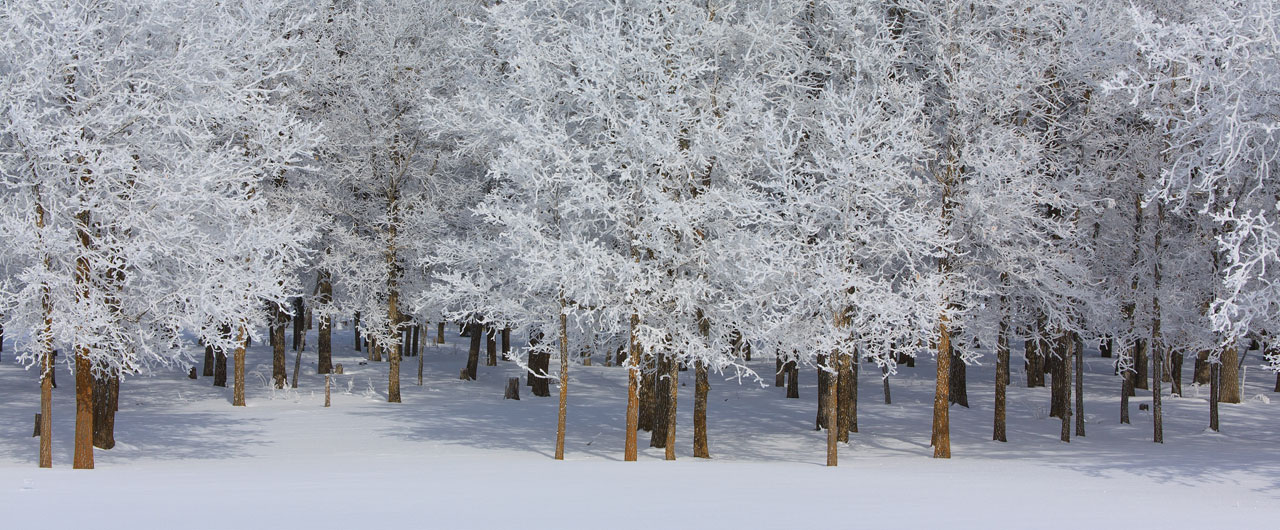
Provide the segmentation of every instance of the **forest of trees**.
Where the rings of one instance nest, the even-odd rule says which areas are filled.
[[[638,429],[666,431],[682,366],[695,380],[695,455],[708,456],[708,374],[733,374],[752,384],[794,385],[799,367],[818,369],[829,466],[849,434],[858,367],[872,361],[886,377],[921,355],[938,359],[932,442],[935,457],[950,458],[949,403],[963,400],[964,367],[984,356],[997,367],[993,439],[1004,441],[1009,366],[1023,355],[1029,387],[1050,384],[1063,442],[1083,430],[1080,356],[1087,347],[1115,360],[1117,394],[1152,393],[1153,441],[1162,442],[1160,395],[1181,392],[1184,362],[1212,392],[1205,422],[1216,431],[1218,402],[1240,402],[1239,370],[1246,360],[1280,371],[1280,183],[1270,171],[1280,169],[1280,2],[1273,0],[263,0],[12,0],[0,3],[0,324],[18,359],[42,379],[41,466],[50,466],[50,391],[55,370],[71,373],[76,391],[75,467],[93,467],[93,445],[106,446],[120,378],[199,362],[244,405],[246,343],[272,344],[276,387],[286,386],[285,327],[309,313],[318,323],[319,372],[329,371],[334,326],[355,326],[371,360],[388,362],[387,400],[399,403],[403,334],[463,324],[472,338],[464,379],[514,335],[530,345],[502,352],[541,381],[534,393],[549,395],[547,378],[559,381],[561,459],[571,365],[607,362],[629,371],[625,459],[636,459]],[[776,374],[757,373],[744,362],[752,356],[776,359]],[[1128,400],[1112,417],[1129,422]]]

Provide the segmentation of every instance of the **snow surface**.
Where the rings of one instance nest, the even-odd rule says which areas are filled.
[[[970,409],[952,406],[952,460],[932,460],[929,437],[934,364],[923,360],[892,379],[893,405],[883,405],[880,381],[865,364],[860,378],[859,431],[842,450],[839,468],[824,468],[825,433],[814,430],[816,375],[812,368],[803,371],[800,399],[784,399],[784,389],[713,378],[708,415],[712,461],[691,458],[692,371],[681,374],[677,462],[666,462],[642,432],[640,462],[622,462],[626,371],[604,366],[572,367],[565,463],[553,460],[556,398],[534,398],[523,385],[521,402],[501,399],[506,378],[520,373],[513,363],[481,368],[479,382],[456,379],[465,361],[465,338],[426,349],[426,385],[415,386],[417,358],[405,358],[401,404],[385,404],[386,363],[361,364],[348,333],[335,334],[335,348],[347,374],[335,377],[332,408],[323,408],[323,377],[316,375],[313,331],[298,390],[271,389],[269,349],[257,344],[250,350],[246,408],[230,406],[231,388],[212,388],[210,379],[188,380],[184,368],[123,382],[114,450],[96,450],[96,471],[70,470],[74,407],[73,378],[62,372],[54,396],[54,470],[36,468],[37,439],[29,437],[39,398],[35,374],[14,364],[7,350],[0,365],[0,503],[6,528],[257,528],[475,528],[807,528],[822,524],[824,528],[1192,528],[1269,528],[1280,518],[1280,406],[1271,402],[1274,376],[1251,367],[1241,405],[1222,405],[1222,434],[1207,433],[1207,388],[1165,400],[1165,445],[1151,444],[1150,412],[1137,410],[1150,396],[1142,390],[1132,404],[1133,426],[1118,425],[1118,379],[1111,375],[1110,361],[1091,351],[1086,359],[1087,437],[1059,443],[1059,420],[1048,418],[1049,388],[1028,389],[1016,357],[1009,397],[1009,443],[990,442],[993,366],[969,367]],[[771,374],[773,359],[756,359],[751,367]]]

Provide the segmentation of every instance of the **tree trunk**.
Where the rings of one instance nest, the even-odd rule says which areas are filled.
[[[225,352],[222,348],[218,347],[214,349],[215,355],[215,365],[213,386],[226,387],[227,381],[227,356]]]
[[[640,401],[639,422],[639,429],[650,432],[654,431],[656,402],[655,395],[657,382],[654,376],[657,370],[654,361],[653,355],[647,353],[642,360],[644,366],[641,376],[639,394]]]
[[[486,342],[486,366],[497,366],[497,352],[496,331],[494,328],[486,326],[485,330]]]
[[[833,374],[827,372],[828,362],[826,354],[819,354],[817,357],[817,364],[818,386],[817,390],[818,402],[817,412],[815,422],[815,430],[822,430],[828,427],[826,421],[828,417],[827,405],[828,405],[826,388],[832,384]]]
[[[568,352],[567,315],[565,311],[565,302],[563,294],[560,298],[559,333],[559,359],[560,363],[559,386],[559,400],[555,454],[554,459],[559,460],[564,460],[564,449],[567,414],[567,399],[569,379],[568,374],[569,367]],[[496,350],[493,336],[495,330],[489,329],[489,357],[496,367]]]
[[[635,333],[639,323],[638,315],[632,313],[631,318],[628,361],[628,390],[624,452],[624,461],[637,461],[637,433],[638,429],[640,368],[638,361],[639,353],[639,347],[636,341]]]
[[[666,439],[664,444],[665,452],[665,460],[671,461],[676,460],[675,447],[677,419],[677,404],[679,384],[678,379],[680,364],[673,356],[668,357],[668,391],[665,423]]]
[[[504,360],[510,360],[510,327],[505,327],[501,333],[501,358]]]
[[[306,317],[305,302],[299,297],[294,300],[294,313],[292,321],[293,327],[293,349],[296,351],[303,351],[305,343]]]
[[[118,404],[119,375],[112,373],[94,381],[94,437],[93,446],[108,450],[113,448],[115,444],[114,435],[114,417]]]
[[[1075,394],[1075,407],[1074,411],[1075,421],[1075,436],[1080,437],[1085,436],[1085,425],[1083,391],[1083,352],[1082,343],[1079,339],[1079,336],[1073,333],[1072,338],[1073,342],[1073,346]]]
[[[1125,370],[1122,374],[1121,403],[1121,415],[1120,422],[1123,424],[1130,424],[1129,403],[1129,399],[1133,392],[1133,372],[1129,370]]]
[[[967,399],[967,378],[966,376],[967,368],[962,358],[954,349],[953,343],[950,354],[951,358],[949,380],[949,398],[950,402],[968,408],[969,406]]]
[[[1045,359],[1050,368],[1051,379],[1050,383],[1051,393],[1051,403],[1049,417],[1063,419],[1068,416],[1070,404],[1069,399],[1069,382],[1067,378],[1069,360],[1066,359],[1069,354],[1067,342],[1060,337],[1053,342],[1051,350],[1045,349]]]
[[[800,397],[798,389],[799,370],[797,361],[793,360],[783,364],[787,374],[787,392],[786,397],[796,399]]]
[[[45,311],[45,326],[44,335],[41,339],[42,347],[41,361],[42,367],[41,386],[41,415],[39,427],[40,436],[39,447],[39,468],[52,468],[51,433],[52,407],[51,403],[54,365],[50,339],[50,328],[48,296],[48,288],[44,285],[42,297]]]
[[[1062,390],[1063,408],[1061,419],[1061,430],[1060,441],[1065,442],[1070,442],[1071,430],[1071,418],[1072,414],[1070,405],[1071,389],[1072,356],[1075,352],[1074,343],[1070,334],[1064,332],[1059,339],[1062,356],[1058,361],[1060,373],[1062,377]],[[1054,383],[1056,384],[1059,376],[1054,374]]]
[[[995,399],[993,440],[1001,442],[1007,442],[1006,416],[1007,412],[1007,387],[1010,381],[1010,374],[1009,319],[1007,315],[1007,306],[1003,297],[1001,295],[1002,317],[999,323],[996,350]]]
[[[1149,390],[1150,388],[1148,382],[1150,361],[1148,353],[1148,348],[1154,345],[1149,345],[1147,340],[1142,340],[1138,348],[1135,353],[1134,363],[1136,372],[1134,378],[1134,387],[1138,389]]]
[[[94,469],[93,440],[93,377],[91,371],[91,364],[87,347],[79,345],[75,348],[75,371],[76,409],[73,465],[74,469]]]
[[[1211,378],[1211,369],[1208,361],[1210,354],[1209,350],[1198,351],[1194,365],[1193,383],[1201,385],[1209,385]]]
[[[707,367],[704,361],[698,360],[695,364],[695,392],[694,415],[694,444],[693,457],[698,458],[710,458],[706,418],[707,400],[710,387]]]
[[[400,340],[392,340],[389,345],[388,354],[389,367],[388,372],[388,403],[401,403],[400,376],[400,371],[402,356],[402,345]],[[402,331],[400,327],[401,321],[398,305],[398,288],[394,287],[389,291],[388,308],[388,318],[391,328],[392,335],[398,337]]]
[[[826,417],[824,422],[827,426],[827,466],[833,467],[838,465],[838,440],[839,420],[837,416],[837,385],[830,381],[824,389],[823,398],[825,405]],[[827,364],[823,367],[827,374],[838,373],[838,367],[832,362],[842,356],[838,351],[833,351],[829,357]],[[837,316],[837,326],[839,326],[842,316]]]
[[[1172,376],[1171,385],[1171,393],[1180,397],[1182,396],[1182,373],[1184,361],[1184,355],[1181,349],[1173,352],[1170,357],[1170,371]]]
[[[656,371],[654,375],[654,380],[652,424],[650,447],[665,448],[669,424],[668,419],[671,403],[670,399],[672,380],[670,376],[673,362],[671,354],[661,353],[656,357]]]
[[[467,376],[469,380],[476,380],[478,376],[479,357],[482,343],[484,339],[480,324],[473,322],[466,325],[470,335],[470,341],[466,366]]]
[[[1241,397],[1239,359],[1238,350],[1233,340],[1230,346],[1226,347],[1220,355],[1221,365],[1219,378],[1220,392],[1219,397],[1221,403],[1241,403]]]
[[[319,321],[317,350],[318,348],[318,360],[317,373],[322,374],[328,374],[332,372],[332,321],[328,311],[332,300],[332,286],[329,273],[322,271],[319,289],[321,294],[318,302],[323,311]]]
[[[931,444],[934,449],[934,458],[950,458],[949,413],[949,383],[951,354],[950,334],[947,328],[947,319],[944,314],[940,319],[939,328],[939,339],[937,347],[937,362],[933,417],[932,439]]]
[[[1114,339],[1111,337],[1107,337],[1100,343],[1099,348],[1101,357],[1106,358],[1113,358]]]
[[[272,322],[270,328],[270,340],[273,353],[273,369],[272,374],[274,387],[278,389],[284,388],[286,377],[286,365],[285,324],[289,320],[278,304],[271,301],[269,310]]]
[[[438,323],[436,342],[438,344],[445,344],[445,336],[446,326],[445,322],[442,321]]]
[[[775,379],[775,387],[785,387],[786,373],[784,370],[784,364],[781,355],[777,355],[775,359],[776,366]]]
[[[360,314],[358,311],[354,313],[353,326],[354,341],[355,343],[354,348],[357,352],[361,351],[361,347],[362,341],[360,329]]]
[[[856,432],[855,419],[856,413],[857,377],[855,371],[857,367],[856,356],[852,359],[845,354],[836,362],[839,373],[835,377],[836,392],[837,442],[849,443],[849,435],[850,431]]]
[[[245,352],[247,340],[245,330],[242,325],[238,330],[237,338],[236,342],[237,346],[234,352],[233,397],[233,406],[245,406],[245,381],[246,377],[245,368]]]
[[[1152,396],[1153,434],[1153,443],[1163,443],[1162,408],[1162,382],[1160,376],[1163,345],[1159,342],[1157,334],[1157,339],[1153,341],[1150,355],[1152,364],[1151,370],[1153,383]]]
[[[1034,337],[1024,341],[1024,354],[1025,362],[1024,366],[1026,371],[1028,388],[1043,387],[1045,382],[1043,372],[1044,358],[1038,350],[1040,345],[1039,340]]]
[[[209,377],[214,375],[214,351],[211,345],[205,344],[205,354],[203,362],[202,373],[202,377]]]
[[[1219,405],[1221,385],[1220,374],[1221,376],[1220,364],[1213,363],[1210,368],[1210,397],[1209,401],[1210,409],[1210,413],[1209,428],[1215,432],[1219,432]]]
[[[887,366],[882,366],[881,369],[883,392],[884,400],[884,404],[888,405],[892,404],[889,377],[889,370]]]

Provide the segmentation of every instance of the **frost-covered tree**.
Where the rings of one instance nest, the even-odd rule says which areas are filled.
[[[295,227],[287,215],[268,218],[262,194],[255,193],[267,175],[284,171],[307,150],[313,134],[279,105],[278,76],[290,69],[281,35],[293,24],[276,2],[211,7],[183,1],[74,3],[28,1],[6,3],[0,21],[0,86],[5,104],[0,135],[4,198],[0,226],[6,241],[0,260],[19,270],[0,295],[8,329],[21,331],[20,360],[43,371],[41,466],[51,466],[49,388],[53,351],[60,346],[76,375],[75,468],[92,467],[92,381],[187,360],[180,332],[192,331],[223,346],[234,347],[230,339],[209,332],[211,323],[231,324],[240,334],[257,320],[259,298],[281,298],[291,287],[279,280],[281,271],[298,258],[297,247],[277,242]]]

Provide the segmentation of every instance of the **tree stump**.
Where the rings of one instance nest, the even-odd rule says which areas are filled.
[[[459,379],[462,380],[472,380],[469,376],[468,370],[464,367],[460,372]]]
[[[520,380],[518,377],[508,378],[508,382],[504,394],[504,399],[520,400],[519,392]]]
[[[331,378],[331,374],[325,374],[325,398],[324,407],[330,407],[330,398]]]
[[[334,365],[334,369],[333,373],[338,375],[342,375],[344,373],[343,369],[343,365],[341,363]]]
[[[195,367],[191,367],[188,374],[188,378],[191,379],[197,379],[197,372]]]

